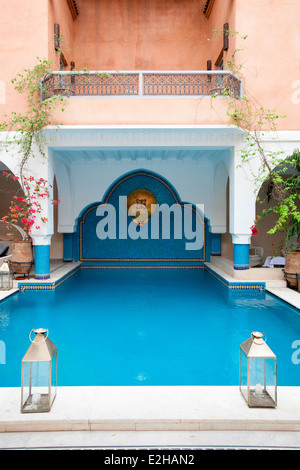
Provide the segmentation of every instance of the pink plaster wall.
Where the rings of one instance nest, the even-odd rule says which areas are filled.
[[[213,70],[222,48],[222,30],[224,22],[229,22],[230,29],[239,31],[240,35],[248,34],[247,41],[240,40],[239,35],[230,40],[230,49],[224,56],[225,62],[229,59],[235,47],[244,49],[237,54],[238,61],[243,65],[244,91],[256,104],[273,109],[288,116],[280,122],[279,129],[299,130],[300,74],[299,52],[300,48],[300,4],[298,0],[286,0],[280,3],[269,0],[216,0],[209,19],[203,15],[204,0],[77,0],[79,15],[74,22],[65,0],[31,0],[27,2],[19,0],[0,0],[0,22],[1,38],[0,61],[0,81],[5,84],[5,103],[0,102],[0,115],[25,109],[25,99],[15,92],[11,80],[18,73],[34,65],[37,56],[51,60],[57,70],[59,54],[53,48],[54,23],[59,22],[63,39],[63,51],[69,67],[71,61],[75,61],[76,69],[121,70],[205,70],[207,58],[212,61]],[[71,100],[64,119],[72,123],[139,123],[188,123],[217,124],[224,121],[224,103],[214,104],[211,99],[201,100],[188,98],[181,101],[176,98],[147,100],[94,98],[89,101],[82,97],[82,101]],[[220,31],[216,36],[212,34],[213,29]]]
[[[68,6],[66,0],[49,0],[48,7],[48,59],[53,62],[53,67],[55,70],[59,70],[59,53],[54,48],[54,23],[58,23],[60,26],[60,36],[62,37],[60,41],[60,47],[68,64],[65,69],[70,71],[70,61],[74,60],[74,23]]]
[[[23,96],[15,92],[14,87],[10,81],[19,73],[22,73],[24,69],[29,68],[35,65],[37,61],[37,57],[43,58],[48,56],[48,39],[47,35],[48,31],[47,23],[48,19],[48,0],[30,0],[30,2],[25,2],[17,0],[0,0],[0,26],[1,36],[0,59],[0,80],[5,83],[5,104],[0,104],[0,118],[4,114],[22,110],[26,106],[26,102]]]
[[[295,102],[292,95],[296,92],[293,83],[300,78],[300,58],[299,54],[300,48],[300,4],[298,0],[275,1],[271,0],[237,0],[236,5],[236,22],[239,33],[249,35],[246,41],[237,38],[237,47],[244,49],[238,54],[240,62],[243,66],[242,71],[245,82],[245,94],[258,106],[262,105],[270,109],[275,109],[278,113],[287,117],[280,120],[279,129],[299,130],[300,103]]]
[[[68,100],[68,104],[63,113],[58,111],[52,116],[58,121],[65,125],[93,125],[102,124],[107,125],[144,124],[155,125],[166,124],[191,125],[195,124],[216,125],[223,125],[228,123],[228,118],[226,114],[228,103],[227,98],[186,98],[180,97],[171,98],[167,97],[157,98],[96,98],[98,97],[78,98],[75,97]]]
[[[85,67],[90,70],[197,70],[206,68],[207,21],[202,12],[204,1],[194,0],[94,0],[78,0],[78,6],[80,13],[74,24],[75,28],[76,47],[75,56],[76,68]]]
[[[228,51],[223,51],[223,29],[224,23],[229,23],[229,28],[233,33],[236,29],[236,19],[235,15],[236,9],[236,2],[239,0],[228,0],[226,1],[216,0],[213,8],[207,22],[208,39],[206,47],[207,47],[208,59],[212,61],[212,67],[214,71],[218,68],[216,63],[219,56],[223,53],[224,62],[229,61],[236,47],[236,42],[234,33],[229,39],[229,47]],[[225,66],[223,67],[227,69],[229,67]]]

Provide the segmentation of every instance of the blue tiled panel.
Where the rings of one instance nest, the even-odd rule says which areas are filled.
[[[127,197],[132,191],[140,188],[150,190],[154,195],[158,205],[166,204],[170,207],[176,204],[183,205],[174,189],[159,176],[143,171],[127,175],[118,181],[114,185],[108,192],[103,202],[98,202],[88,207],[78,221],[77,230],[73,237],[75,259],[86,262],[121,261],[132,261],[149,262],[153,261],[164,262],[187,262],[201,264],[209,258],[209,250],[205,251],[205,247],[210,247],[209,238],[206,228],[206,222],[194,206],[190,213],[193,222],[192,229],[200,234],[204,246],[196,250],[187,248],[194,240],[185,238],[184,227],[182,239],[175,239],[173,229],[173,224],[171,222],[170,239],[163,239],[162,232],[162,224],[160,223],[159,239],[151,239],[151,223],[145,224],[141,229],[141,233],[148,234],[148,239],[139,238],[134,240],[128,236],[128,227],[132,220],[127,214],[127,238],[122,240],[119,236],[120,231],[119,222],[119,196]],[[100,203],[109,203],[115,208],[117,216],[116,221],[116,239],[108,238],[100,241],[96,233],[96,228],[101,218],[95,214]],[[153,222],[159,216],[157,211],[153,216]],[[183,209],[181,208],[181,214],[183,219]],[[175,220],[171,214],[171,221]]]
[[[213,233],[211,235],[211,254],[215,256],[221,256],[221,234],[217,234]]]
[[[72,261],[73,259],[73,234],[71,233],[64,233],[64,261]]]

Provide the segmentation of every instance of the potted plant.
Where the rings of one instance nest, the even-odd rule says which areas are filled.
[[[10,204],[8,214],[1,219],[6,223],[7,231],[7,235],[13,242],[13,252],[11,260],[11,266],[14,273],[18,275],[29,276],[30,271],[33,263],[33,257],[32,242],[30,237],[32,228],[38,231],[41,227],[39,223],[45,223],[49,220],[45,217],[42,217],[42,200],[50,198],[49,187],[47,181],[40,177],[37,181],[33,176],[27,177],[23,176],[23,196],[15,196]],[[13,228],[15,225],[19,226],[24,234],[23,240],[19,234],[16,236]],[[14,180],[19,180],[19,176],[14,176],[6,171],[2,174],[7,178],[11,178]],[[52,200],[51,203],[57,205],[60,201]]]

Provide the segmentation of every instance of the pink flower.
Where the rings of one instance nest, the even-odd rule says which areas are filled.
[[[258,235],[259,233],[258,228],[255,226],[253,226],[250,228],[252,232],[252,236]]]
[[[25,224],[27,223],[27,219],[23,219],[25,218],[21,219],[21,221],[24,225]]]
[[[20,178],[18,176],[14,176],[13,178],[14,180],[18,180]]]
[[[8,173],[7,172],[3,172],[3,175],[7,175]]]
[[[16,200],[21,201],[25,200],[21,197],[16,197]]]

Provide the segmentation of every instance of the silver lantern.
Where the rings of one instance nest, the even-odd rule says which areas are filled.
[[[0,268],[0,290],[11,290],[13,287],[13,274],[10,269],[9,265],[7,261],[3,261],[3,262]]]
[[[21,389],[21,413],[50,412],[57,391],[57,348],[49,338],[47,329],[40,328],[31,330],[29,336],[31,344],[22,360]],[[31,337],[33,331],[36,335],[32,341]]]
[[[277,361],[275,355],[266,343],[266,338],[264,333],[256,332],[252,332],[251,337],[240,345],[239,354],[239,388],[249,407],[277,407]]]

